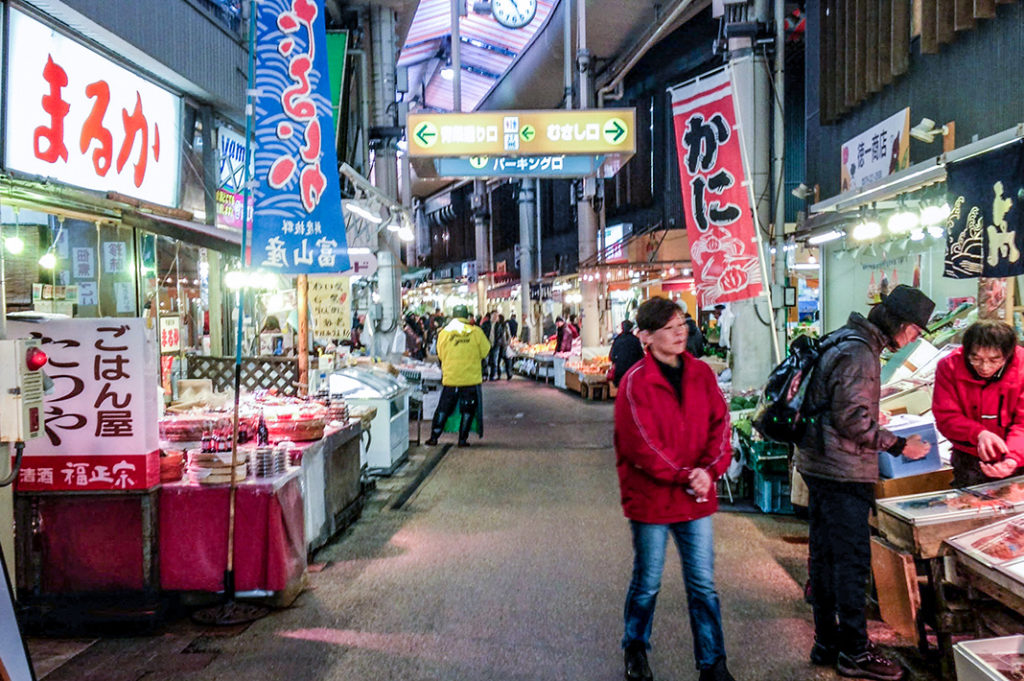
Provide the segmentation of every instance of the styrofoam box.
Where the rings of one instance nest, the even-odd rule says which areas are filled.
[[[1024,656],[1024,639],[1024,635],[1015,635],[1011,636],[960,642],[953,646],[956,677],[957,681],[1006,681],[1007,677],[1002,674],[982,658],[982,655],[1011,655]],[[1020,659],[1024,663],[1024,657]]]
[[[942,468],[942,462],[938,445],[938,435],[933,421],[916,420],[905,425],[896,425],[888,426],[889,430],[899,436],[906,438],[916,434],[921,436],[924,441],[931,445],[929,452],[923,459],[911,460],[903,456],[893,456],[885,452],[879,452],[879,471],[881,476],[885,478],[900,478],[934,471]]]

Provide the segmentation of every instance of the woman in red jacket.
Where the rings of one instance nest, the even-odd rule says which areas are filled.
[[[973,324],[964,332],[963,346],[942,360],[937,367],[933,397],[933,411],[938,430],[949,440],[953,447],[951,458],[955,486],[972,485],[1011,476],[1024,462],[1024,349],[1017,346],[1015,330],[1004,322],[983,320]]]
[[[717,509],[714,481],[725,472],[731,457],[728,410],[711,367],[686,353],[687,334],[681,308],[665,298],[653,297],[640,306],[636,316],[640,339],[649,352],[623,376],[615,406],[615,449],[623,510],[630,523],[634,550],[633,576],[625,600],[623,645],[626,681],[649,681],[652,677],[647,657],[656,599],[659,591],[668,536],[672,536],[680,553],[686,590],[695,657],[701,681],[734,681],[727,668],[718,595],[714,587],[712,515]]]

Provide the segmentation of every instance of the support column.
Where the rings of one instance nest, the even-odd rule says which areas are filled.
[[[392,231],[383,229],[377,236],[378,250],[377,293],[380,301],[379,318],[374,320],[372,354],[376,357],[386,358],[390,355],[395,335],[402,332],[400,262],[397,255],[401,250],[401,243]],[[388,107],[394,101],[395,89],[396,20],[392,8],[375,6],[370,8],[372,38],[373,126],[389,126],[395,123]],[[398,161],[396,149],[389,143],[382,143],[374,152],[374,171],[373,182],[377,189],[394,201],[398,198]]]
[[[773,243],[775,250],[773,267],[775,290],[779,298],[772,301],[775,309],[775,330],[778,346],[784,356],[787,348],[787,322],[788,310],[784,304],[784,289],[787,283],[787,256],[784,249],[785,241],[785,168],[784,164],[785,144],[784,126],[785,58],[785,3],[781,0],[774,3],[775,43],[774,73],[775,95],[772,99],[774,103],[773,132],[773,156],[774,198]]]
[[[581,179],[583,189],[577,203],[578,225],[578,260],[581,264],[596,257],[598,226],[601,220],[594,206],[597,181],[595,175]],[[591,91],[590,68],[590,54],[587,44],[587,27],[586,2],[581,0],[576,4],[577,12],[577,65],[579,80],[579,109],[584,110],[590,108]],[[582,301],[581,340],[583,347],[599,345],[600,339],[598,305],[598,285],[596,281],[585,281],[580,277],[580,286]]]
[[[477,275],[477,304],[478,314],[483,315],[487,310],[487,290],[489,274],[493,268],[490,262],[489,229],[489,221],[490,217],[487,212],[486,185],[483,180],[475,180],[473,184],[472,205],[475,235],[475,255]]]
[[[766,67],[763,58],[754,56],[748,47],[733,50],[730,56],[734,81],[734,100],[738,116],[752,196],[759,199],[754,207],[756,228],[760,230],[770,221],[770,145],[771,95]],[[767,295],[731,304],[735,319],[730,336],[732,353],[732,384],[734,392],[761,387],[774,364],[772,352],[774,328],[772,314]],[[770,281],[762,281],[767,293]]]
[[[524,339],[534,344],[540,340],[540,331],[538,327],[538,320],[534,319],[532,312],[533,308],[530,296],[530,284],[533,278],[534,267],[533,256],[534,249],[533,242],[535,231],[535,193],[536,179],[523,179],[520,183],[518,200],[519,208],[520,242],[520,295],[521,301],[520,324],[529,328],[529,336]]]

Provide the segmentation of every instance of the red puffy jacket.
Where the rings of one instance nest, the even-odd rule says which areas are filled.
[[[684,363],[682,404],[662,373],[652,355],[648,354],[625,374],[620,384],[615,406],[614,442],[623,510],[627,518],[644,523],[663,524],[692,520],[712,514],[718,509],[713,487],[707,501],[699,502],[689,491],[689,474],[696,467],[705,468],[714,482],[724,473],[731,459],[729,418],[727,406],[712,370],[707,364],[685,353],[681,357]]]
[[[994,432],[1005,440],[1011,455],[1020,465],[1024,465],[1024,401],[1021,397],[1024,390],[1024,348],[1016,347],[1014,355],[1004,369],[1000,378],[987,380],[980,378],[969,368],[961,347],[941,360],[936,370],[933,398],[933,412],[938,429],[956,449],[977,457],[978,434],[983,430]]]

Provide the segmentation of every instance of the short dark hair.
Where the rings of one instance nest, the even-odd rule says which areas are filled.
[[[976,350],[980,348],[994,348],[999,350],[1004,358],[1011,358],[1017,343],[1016,333],[1013,327],[1002,321],[985,319],[976,321],[965,330],[963,337],[964,356],[969,356]]]
[[[667,325],[675,315],[682,315],[682,310],[678,304],[664,297],[652,297],[641,304],[637,310],[636,321],[638,328],[642,331],[653,332]]]
[[[628,333],[632,331],[633,327],[633,322],[627,319],[622,322],[621,328],[624,333]]]

